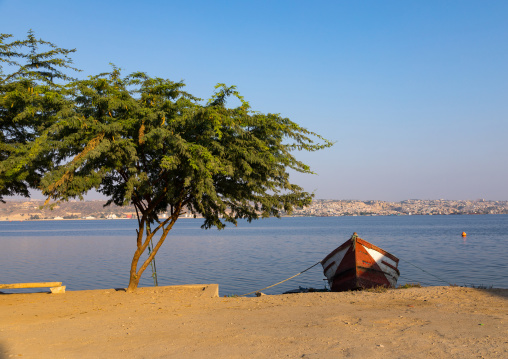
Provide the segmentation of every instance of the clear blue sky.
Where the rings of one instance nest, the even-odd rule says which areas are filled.
[[[141,70],[155,76],[185,81],[189,92],[206,99],[212,94],[214,85],[220,82],[236,86],[255,110],[279,113],[337,143],[333,148],[310,154],[302,153],[299,157],[310,165],[318,176],[295,175],[293,180],[316,193],[316,198],[400,201],[404,199],[475,199],[508,200],[508,1],[378,1],[144,1],[29,1],[0,0],[0,33],[10,33],[21,39],[31,27],[37,36],[66,48],[78,48],[73,61],[87,75],[108,71],[110,61],[128,72]]]

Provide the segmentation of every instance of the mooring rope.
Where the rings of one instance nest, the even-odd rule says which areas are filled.
[[[288,278],[276,283],[258,290],[257,290],[247,293],[240,295],[238,295],[238,297],[242,297],[259,292],[274,287],[298,276],[309,270],[319,264],[321,264],[321,261],[316,262],[316,263],[302,271]],[[431,273],[416,265],[409,261],[400,259],[404,262],[409,264],[422,271],[438,279],[439,280],[444,282],[451,286],[452,284],[445,280]]]
[[[452,284],[445,280],[423,269],[409,261],[405,260],[403,260],[404,262],[409,264],[413,266],[430,275],[446,283],[451,286]]]
[[[286,279],[274,284],[264,288],[250,292],[245,294],[239,295],[239,297],[247,296],[247,295],[262,291],[263,290],[271,288],[287,281],[298,276],[314,267],[315,266],[322,263],[319,260],[318,262],[314,264],[306,269]]]

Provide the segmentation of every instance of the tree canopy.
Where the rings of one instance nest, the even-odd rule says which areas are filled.
[[[60,70],[65,69],[78,70],[69,65],[73,62],[67,55],[75,51],[58,48],[52,43],[41,40],[37,40],[33,32],[29,31],[26,39],[7,42],[11,35],[0,33],[0,202],[4,196],[21,195],[28,197],[30,188],[38,188],[43,174],[51,170],[54,164],[62,160],[58,153],[51,150],[51,139],[47,137],[47,129],[62,118],[68,117],[73,110],[73,105],[67,87],[72,78]],[[5,64],[14,71],[3,73]],[[54,80],[61,81],[56,84]],[[43,46],[45,51],[40,51]]]
[[[19,66],[17,76],[3,76],[0,80],[0,110],[2,145],[0,152],[0,195],[29,194],[28,189],[37,187],[50,199],[58,201],[82,196],[93,188],[108,197],[108,204],[125,205],[134,204],[138,215],[136,249],[131,266],[129,290],[135,289],[143,272],[152,260],[180,215],[186,212],[203,215],[203,228],[216,227],[222,229],[227,221],[236,224],[238,219],[254,220],[261,217],[280,216],[281,212],[291,212],[294,207],[308,205],[313,195],[290,181],[288,170],[312,174],[310,167],[297,160],[292,153],[299,150],[314,151],[331,146],[331,142],[278,114],[264,114],[253,110],[233,86],[218,84],[212,96],[206,103],[183,90],[184,84],[138,72],[123,76],[120,69],[113,66],[111,72],[90,76],[84,80],[72,80],[56,68],[71,66],[64,60],[69,52],[60,49],[48,56],[38,56],[33,48],[25,57],[31,63],[46,61],[54,66],[36,73],[33,66]],[[3,57],[11,61],[16,56],[11,47],[0,42]],[[139,260],[157,234],[158,239],[144,262],[139,266]],[[235,97],[240,106],[227,108],[227,100]],[[161,214],[168,212],[168,218],[161,218]],[[49,62],[60,56],[61,61]],[[54,84],[55,77],[63,82]]]

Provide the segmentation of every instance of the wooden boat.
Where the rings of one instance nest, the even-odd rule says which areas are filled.
[[[398,278],[400,274],[398,267],[399,259],[386,251],[358,237],[356,231],[352,237],[326,256],[321,262],[331,290],[336,292],[343,291],[377,287],[379,286],[388,287],[395,287]]]

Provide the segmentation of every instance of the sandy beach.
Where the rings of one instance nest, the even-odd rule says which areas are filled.
[[[106,290],[68,291],[64,294],[37,293],[0,295],[0,358],[270,358],[508,358],[508,289],[485,290],[459,287],[432,287],[389,290],[380,293],[374,292],[315,293],[265,296],[251,298],[217,297],[217,285],[184,286],[141,288],[134,294],[112,289]]]

